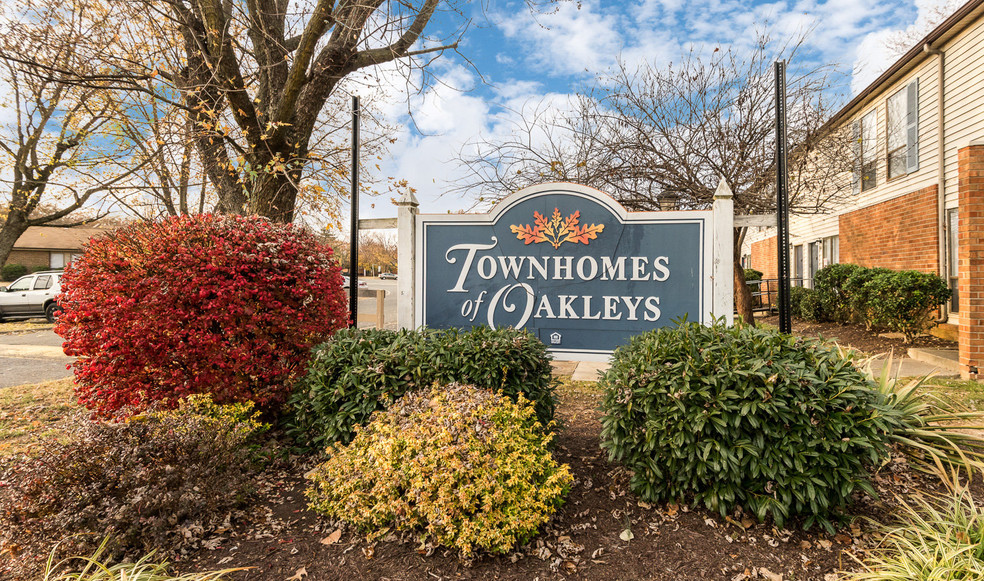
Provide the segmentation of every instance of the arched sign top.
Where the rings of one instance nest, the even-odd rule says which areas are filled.
[[[519,203],[549,194],[564,193],[582,197],[592,200],[609,209],[614,216],[624,220],[628,214],[627,210],[609,194],[589,186],[565,182],[549,182],[526,187],[511,194],[498,202],[490,211],[489,215],[493,222],[497,222],[499,217]]]
[[[517,204],[542,196],[561,193],[582,197],[591,200],[608,209],[612,215],[622,221],[632,218],[639,219],[666,218],[683,218],[692,215],[694,211],[629,211],[611,195],[601,190],[585,185],[568,182],[548,182],[523,188],[507,196],[495,204],[489,211],[487,215],[495,224],[500,217]]]

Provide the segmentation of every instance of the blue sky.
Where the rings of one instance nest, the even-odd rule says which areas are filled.
[[[413,120],[409,119],[403,81],[395,78],[388,94],[366,95],[398,129],[398,140],[381,167],[386,175],[405,178],[417,189],[422,212],[446,212],[470,207],[473,201],[441,194],[462,174],[453,157],[462,146],[481,137],[491,138],[509,131],[517,111],[529,106],[562,107],[570,94],[612,68],[619,58],[630,64],[646,61],[662,66],[690,48],[732,46],[741,50],[751,45],[758,30],[768,30],[775,39],[808,34],[804,50],[790,67],[829,63],[837,65],[837,87],[831,97],[844,102],[867,85],[894,60],[883,42],[891,34],[913,28],[923,33],[935,6],[960,6],[955,0],[808,0],[785,2],[738,0],[634,0],[630,1],[594,0],[561,3],[554,12],[533,17],[523,3],[511,0],[489,0],[486,15],[475,14],[473,24],[458,49],[472,64],[453,54],[430,65],[441,82],[410,98]],[[362,201],[362,217],[389,216],[395,211],[386,198]],[[450,30],[451,22],[438,20],[438,30]]]

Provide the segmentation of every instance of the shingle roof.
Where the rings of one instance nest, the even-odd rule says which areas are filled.
[[[29,227],[25,233],[18,239],[14,246],[14,250],[55,250],[76,251],[81,250],[83,246],[90,238],[108,233],[111,230],[94,228],[67,228],[38,226],[40,227]]]

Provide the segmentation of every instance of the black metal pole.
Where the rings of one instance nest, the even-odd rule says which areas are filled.
[[[779,327],[781,333],[791,333],[791,327],[789,233],[787,155],[786,126],[786,61],[777,61],[775,65],[776,109],[776,170],[778,267],[779,289],[778,287]]]
[[[359,136],[360,104],[358,96],[352,96],[352,157],[351,202],[350,245],[349,281],[351,327],[357,328],[358,324],[358,219],[359,186]]]

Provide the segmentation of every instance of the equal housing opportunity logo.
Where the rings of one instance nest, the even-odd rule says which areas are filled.
[[[688,316],[690,320],[706,320],[710,306],[709,286],[704,279],[710,253],[707,228],[710,212],[629,213],[608,195],[590,188],[568,184],[549,184],[522,190],[500,202],[488,215],[418,215],[418,280],[417,321],[431,328],[470,328],[477,325],[528,328],[556,352],[577,355],[607,353],[636,334],[671,323],[676,317]]]

